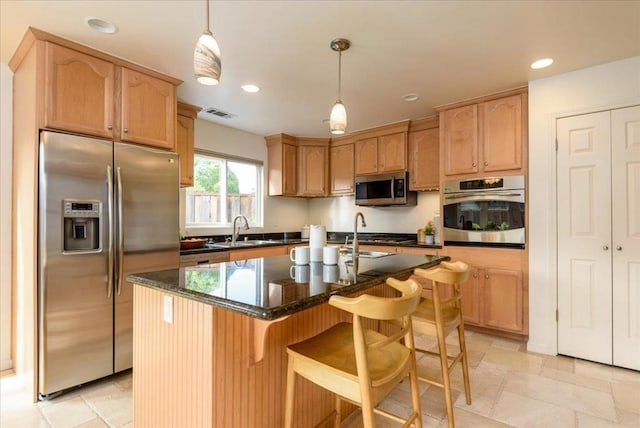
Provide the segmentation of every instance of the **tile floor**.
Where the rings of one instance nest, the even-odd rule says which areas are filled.
[[[640,372],[617,368],[567,357],[527,353],[522,343],[469,331],[467,337],[473,405],[466,405],[460,369],[456,368],[453,380],[456,426],[461,427],[577,427],[581,428],[640,427]],[[54,428],[79,427],[132,427],[131,372],[105,380],[96,382],[48,401],[32,404],[25,393],[11,388],[11,377],[0,378],[2,393],[0,399],[0,428],[50,427]],[[437,387],[421,384],[423,427],[447,427],[446,412],[442,390]],[[381,404],[386,410],[405,416],[410,409],[408,385],[405,381]],[[439,360],[429,356],[420,356],[418,362],[420,372],[437,375],[439,371]],[[343,425],[349,428],[357,428],[362,426],[359,414],[353,414]],[[416,337],[417,342],[426,349],[436,345],[430,338]],[[378,427],[394,427],[400,425],[379,416]],[[447,340],[453,352],[458,338],[451,337]]]

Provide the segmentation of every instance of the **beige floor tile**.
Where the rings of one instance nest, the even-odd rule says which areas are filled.
[[[96,417],[96,418],[84,423],[77,426],[76,428],[109,428],[109,426],[105,421],[98,417]]]
[[[616,421],[616,413],[612,395],[610,394],[539,376],[514,372],[507,377],[504,388],[505,392],[509,392],[566,408],[604,418],[611,421]]]
[[[519,353],[522,343],[523,342],[518,341],[500,338],[495,338],[491,346],[496,348],[514,351],[518,351]]]
[[[119,427],[127,423],[132,421],[132,391],[123,391],[111,383],[93,391],[89,394],[82,394],[82,396],[94,411],[111,426],[115,427]]]
[[[609,381],[617,381],[637,383],[640,384],[640,372],[597,363],[583,360],[575,359],[575,373],[582,375]]]
[[[611,393],[611,382],[596,378],[579,375],[566,371],[543,367],[541,376],[576,385],[608,393]]]
[[[127,371],[113,380],[113,383],[117,386],[122,390],[124,391],[128,391],[132,389],[132,375],[131,371]]]
[[[630,420],[624,421],[620,420],[617,422],[613,422],[591,415],[585,414],[580,412],[576,412],[577,420],[577,428],[636,428],[640,426],[640,415],[637,415],[637,417]]]
[[[611,385],[615,406],[620,409],[639,414],[640,415],[640,384],[631,383],[613,382]]]
[[[421,395],[421,408],[423,415],[427,415],[437,419],[445,419],[447,416],[447,412],[445,398],[443,389],[432,385]],[[452,390],[452,400],[454,404],[460,395],[465,395],[458,390]]]
[[[518,427],[575,427],[575,412],[562,407],[516,394],[504,390],[492,414],[493,419]]]
[[[537,374],[541,372],[543,362],[543,358],[537,355],[530,354],[498,348],[492,347],[486,353],[483,359],[482,363],[489,363],[512,370],[522,372]]]
[[[472,405],[467,405],[464,393],[460,394],[454,403],[454,407],[467,410],[483,416],[489,416],[491,413],[502,391],[504,382],[508,372],[505,370],[492,365],[480,364],[478,367],[470,370],[470,382]]]
[[[97,414],[89,407],[81,397],[76,397],[41,408],[41,410],[46,419],[53,428],[71,428],[90,421],[96,418]]]
[[[507,428],[512,427],[512,425],[506,424],[466,410],[456,407],[454,415],[454,420],[456,428]]]
[[[574,358],[558,355],[559,356],[543,355],[542,356],[544,360],[543,369],[550,369],[568,372],[573,373],[575,372],[575,360]]]
[[[37,428],[50,426],[43,417],[37,405],[32,403],[31,396],[24,391],[18,391],[1,395],[0,402],[0,427],[5,428],[15,428],[32,427]]]

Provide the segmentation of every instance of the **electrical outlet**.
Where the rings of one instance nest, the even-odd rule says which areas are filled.
[[[163,298],[163,321],[167,323],[172,324],[173,318],[173,297],[169,295],[164,295]]]

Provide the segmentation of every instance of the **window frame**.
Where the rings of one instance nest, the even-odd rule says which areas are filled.
[[[220,194],[226,202],[227,189],[226,183],[228,171],[228,162],[237,162],[252,165],[256,167],[256,215],[257,219],[250,223],[251,230],[258,231],[263,229],[264,225],[264,162],[260,160],[247,158],[213,151],[198,149],[194,149],[194,161],[196,155],[207,156],[222,161],[224,173],[221,174],[221,189]],[[185,236],[192,236],[215,235],[231,233],[233,228],[232,219],[227,219],[227,223],[223,224],[187,224],[186,219],[187,215],[186,210],[187,187],[183,190],[181,200],[183,207],[183,218],[182,222]],[[195,169],[194,171],[194,186],[195,184]],[[226,206],[221,208],[226,212]]]

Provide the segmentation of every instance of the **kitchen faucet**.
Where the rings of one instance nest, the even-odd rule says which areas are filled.
[[[247,230],[250,229],[247,218],[243,215],[238,215],[234,218],[233,222],[232,243],[233,245],[237,241],[239,230],[238,232],[237,221],[238,219],[242,219],[244,220],[244,224],[243,229]]]
[[[357,221],[359,216],[361,219],[361,225],[363,228],[366,227],[366,222],[364,216],[361,212],[356,212],[354,219],[354,231],[352,243],[352,258],[354,269],[354,283],[355,281],[358,269],[358,259],[359,249],[358,232]]]

